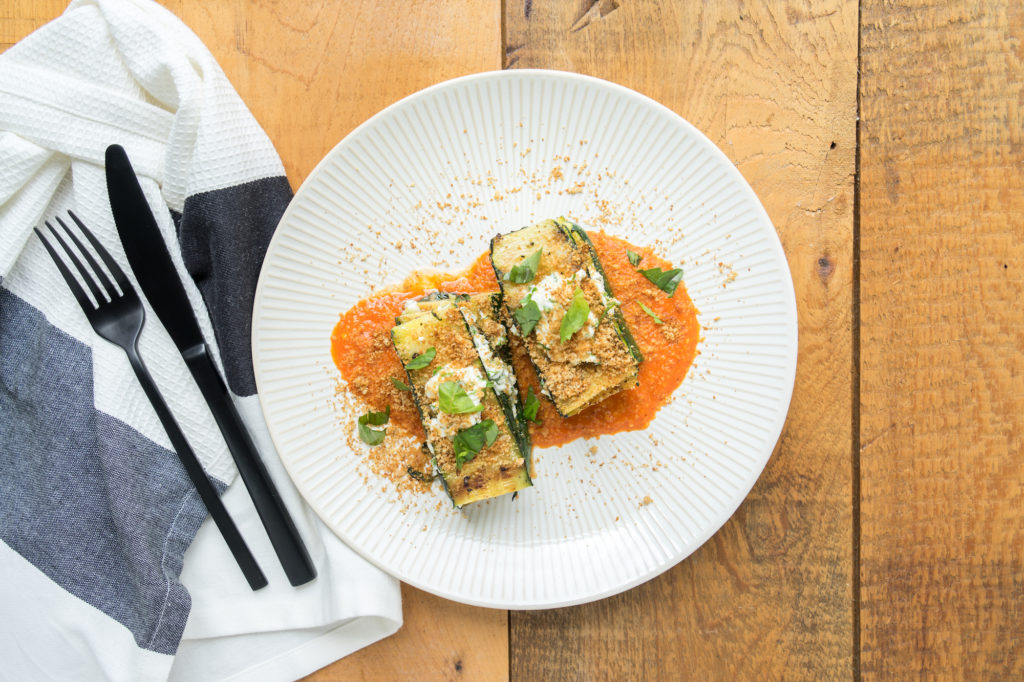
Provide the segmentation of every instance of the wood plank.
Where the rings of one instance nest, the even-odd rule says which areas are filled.
[[[405,626],[395,635],[360,651],[305,678],[306,682],[336,682],[390,680],[484,680],[489,682],[508,678],[507,611],[468,607],[426,593],[404,584],[402,589]]]
[[[5,0],[0,6],[0,52],[5,50],[47,22],[61,14],[67,5],[66,0]]]
[[[500,68],[500,7],[485,0],[468,0],[446,4],[368,1],[295,3],[279,0],[252,3],[237,1],[167,0],[163,2],[201,37],[276,146],[295,188],[323,156],[354,127],[389,104],[430,84],[469,73]],[[499,680],[507,677],[507,612],[457,605],[403,585],[405,625],[397,635],[319,671],[309,679],[445,679],[452,678]],[[0,47],[4,49],[64,11],[65,0],[17,0],[0,8]]]
[[[511,613],[510,655],[512,679],[839,679],[853,674],[852,513],[852,385],[853,184],[855,167],[857,3],[849,1],[734,4],[604,0],[564,3],[506,2],[505,66],[569,69],[619,82],[663,102],[700,128],[733,160],[761,198],[782,239],[793,274],[800,314],[800,357],[792,408],[779,447],[749,498],[722,530],[694,555],[664,575],[625,594],[589,605],[549,611]]]
[[[1020,307],[1024,292],[1024,47],[1024,12],[1019,1],[950,3],[944,0],[917,0],[898,5],[880,0],[865,0],[862,13],[861,297],[862,669],[867,679],[1023,679],[1024,675],[1024,431],[1024,326]]]
[[[463,0],[447,3],[411,3],[398,0],[349,0],[345,2],[320,1],[296,3],[285,0],[214,2],[195,0],[166,0],[165,4],[183,19],[206,44],[278,149],[293,187],[297,187],[324,155],[351,130],[387,105],[434,83],[470,73],[500,68],[500,10],[495,4],[484,0]]]
[[[500,68],[500,14],[498,6],[484,0],[440,4],[371,0],[301,3],[287,1],[211,3],[194,0],[172,0],[168,4],[204,41],[280,152],[292,184],[295,188],[323,156],[351,130],[385,106],[434,83],[469,73]],[[398,634],[321,670],[310,679],[447,679],[461,674],[466,679],[502,680],[508,676],[507,612],[464,606],[403,586],[405,624]]]

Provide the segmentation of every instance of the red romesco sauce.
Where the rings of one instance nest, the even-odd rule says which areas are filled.
[[[646,279],[628,262],[627,249],[642,255],[641,267],[669,269],[673,266],[646,248],[600,232],[588,232],[616,298],[621,301],[626,321],[645,358],[640,367],[638,387],[614,395],[572,417],[562,419],[549,401],[542,397],[538,418],[542,423],[530,425],[533,443],[540,448],[556,446],[580,439],[645,428],[683,380],[694,359],[700,330],[696,309],[682,283],[671,298]],[[435,290],[468,293],[498,291],[498,286],[486,252],[465,271],[457,273],[414,273],[398,286],[363,299],[340,317],[331,337],[332,358],[349,387],[371,410],[382,410],[391,405],[391,427],[421,439],[425,438],[416,408],[407,392],[399,391],[390,379],[406,380],[405,373],[391,344],[390,331],[405,302]],[[512,335],[513,362],[522,395],[533,385],[535,394],[541,395],[536,374],[520,342]],[[640,301],[663,322],[659,324],[640,308]]]

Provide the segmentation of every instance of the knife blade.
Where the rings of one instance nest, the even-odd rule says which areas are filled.
[[[177,347],[211,410],[290,583],[295,586],[309,582],[317,576],[307,550],[250,436],[235,408],[223,380],[215,367],[185,290],[159,228],[125,150],[120,145],[110,145],[106,151],[106,174],[108,195],[115,224],[129,263],[145,296]]]

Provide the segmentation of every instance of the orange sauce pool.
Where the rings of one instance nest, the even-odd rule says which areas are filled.
[[[694,359],[700,330],[695,307],[682,283],[671,298],[647,280],[627,261],[626,250],[633,250],[642,256],[640,267],[670,269],[672,265],[646,248],[600,232],[588,232],[616,298],[621,302],[626,321],[645,358],[640,367],[638,387],[614,395],[572,417],[560,418],[551,402],[541,396],[539,423],[529,425],[533,442],[538,447],[554,447],[574,440],[645,428],[683,380]],[[486,252],[461,273],[414,273],[397,287],[367,297],[341,316],[331,336],[332,358],[349,387],[370,409],[381,410],[391,405],[391,426],[422,440],[424,435],[415,406],[408,393],[396,389],[390,378],[406,381],[404,370],[391,345],[390,331],[405,302],[435,290],[469,293],[497,291],[498,286]],[[520,342],[512,335],[513,362],[522,395],[533,385],[535,395],[541,395],[536,374]],[[640,308],[641,301],[663,322],[659,324]]]

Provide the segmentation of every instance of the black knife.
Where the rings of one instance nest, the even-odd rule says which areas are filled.
[[[213,363],[193,311],[157,224],[126,153],[120,145],[110,145],[106,151],[106,176],[109,199],[115,223],[129,263],[143,292],[179,350],[211,410],[237,466],[240,476],[250,495],[290,583],[296,586],[312,581],[317,574],[307,550],[288,512],[231,400],[226,387]]]

